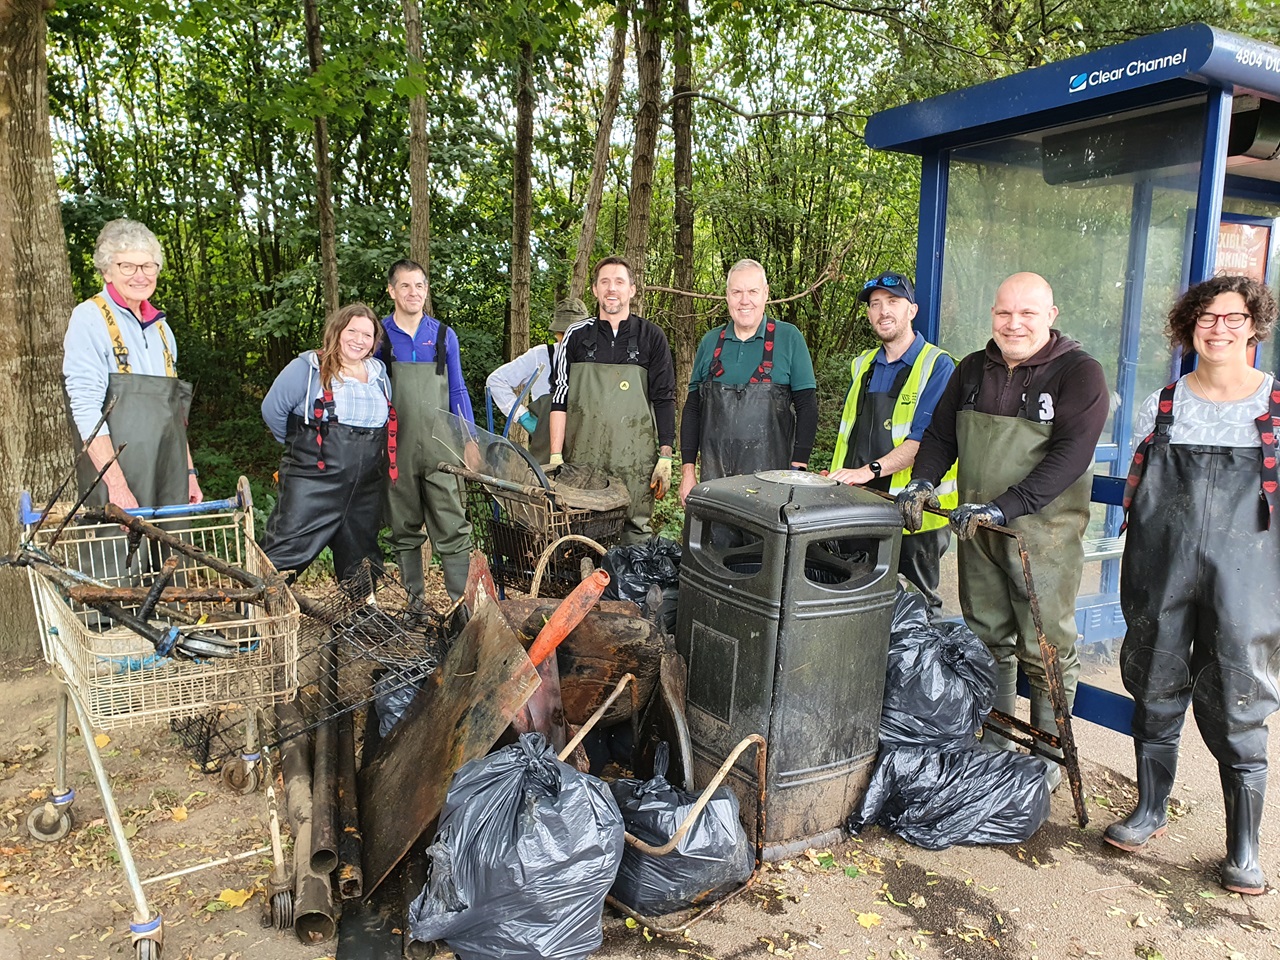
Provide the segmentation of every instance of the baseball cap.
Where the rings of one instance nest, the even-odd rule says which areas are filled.
[[[551,333],[564,333],[574,324],[591,316],[580,298],[567,298],[556,304],[553,320],[550,326]]]
[[[915,304],[914,290],[911,280],[903,274],[894,272],[885,272],[866,282],[857,297],[858,302],[868,303],[872,292],[877,289],[883,290],[894,296],[902,297]]]

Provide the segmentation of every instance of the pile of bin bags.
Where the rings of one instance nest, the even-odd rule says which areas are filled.
[[[560,761],[541,734],[525,734],[514,744],[461,767],[451,783],[433,845],[427,851],[431,862],[428,882],[410,909],[408,921],[415,941],[445,941],[462,960],[493,957],[564,960],[586,957],[602,944],[602,909],[608,892],[642,914],[660,913],[714,900],[743,884],[754,870],[754,857],[738,818],[738,803],[731,792],[721,787],[674,851],[660,858],[624,845],[624,829],[658,847],[672,836],[698,798],[672,787],[659,772],[650,781],[620,780],[609,785]]]
[[[866,794],[845,825],[854,835],[873,823],[884,826],[915,845],[934,850],[958,844],[976,845],[1018,843],[1030,837],[1047,819],[1050,803],[1045,761],[1019,753],[981,748],[975,737],[992,708],[996,686],[996,664],[987,647],[961,622],[930,623],[926,603],[918,591],[899,589],[894,613],[880,732],[880,753]]]

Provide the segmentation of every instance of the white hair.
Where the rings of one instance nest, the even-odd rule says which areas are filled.
[[[93,257],[95,266],[104,275],[112,265],[116,256],[127,251],[146,251],[162,268],[164,263],[163,251],[156,235],[142,223],[125,218],[119,218],[105,224],[98,236]]]
[[[726,275],[726,285],[734,273],[747,269],[756,269],[760,271],[765,286],[767,287],[767,277],[763,265],[754,259],[744,258],[735,262],[729,269]]]

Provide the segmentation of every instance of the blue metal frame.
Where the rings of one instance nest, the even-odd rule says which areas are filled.
[[[916,268],[915,289],[918,310],[915,327],[931,343],[937,343],[940,331],[940,309],[947,202],[949,185],[949,155],[941,151],[922,156],[919,227]]]

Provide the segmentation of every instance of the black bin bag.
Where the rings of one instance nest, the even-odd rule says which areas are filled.
[[[681,545],[675,541],[656,536],[643,543],[609,548],[601,562],[601,566],[609,575],[611,579],[603,594],[603,600],[629,600],[640,606],[649,617],[655,618],[667,633],[674,633],[677,611],[679,584],[679,566],[682,554]],[[661,597],[650,597],[650,589],[655,586],[661,590]]]
[[[997,665],[985,644],[962,622],[929,623],[926,601],[917,591],[900,589],[896,601],[892,626],[880,727],[881,746],[931,746],[944,749],[963,748],[972,744],[993,706],[997,681]]]
[[[1046,762],[1035,757],[1010,752],[973,749],[944,752],[928,748],[904,747],[883,749],[860,807],[847,819],[846,826],[853,835],[870,825],[881,825],[915,845],[934,851],[956,845],[1010,844],[1024,841],[1034,834],[1049,816],[1050,792],[1045,778]]]
[[[434,844],[428,849],[430,875],[421,895],[411,904],[408,921],[414,940],[447,942],[461,960],[491,958],[574,960],[586,957],[601,946],[603,902],[616,876],[622,853],[624,829],[620,812],[606,784],[561,762],[541,734],[523,734],[516,743],[463,766],[450,784]]]
[[[745,883],[755,867],[754,851],[740,822],[738,798],[724,785],[713,792],[712,797],[673,851],[658,857],[626,845],[618,875],[611,895],[640,914],[657,916],[716,901]],[[675,788],[664,778],[668,763],[668,744],[660,743],[655,754],[655,776],[649,780],[619,779],[610,785],[621,811],[628,833],[653,846],[664,846],[674,835],[696,803],[700,795]]]

